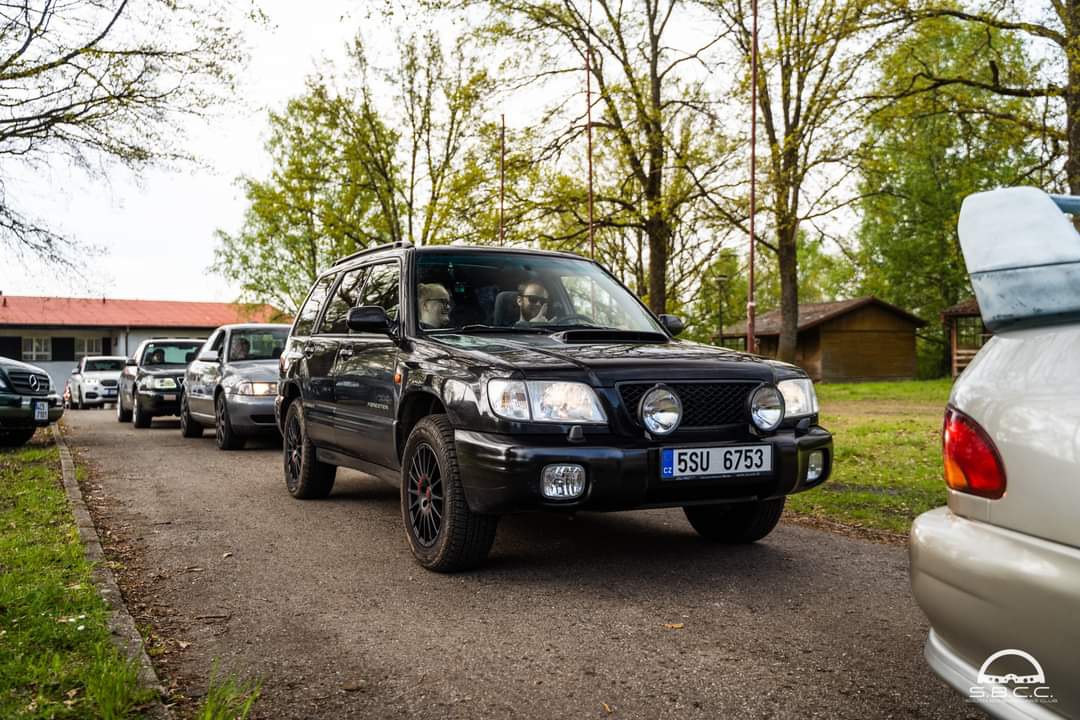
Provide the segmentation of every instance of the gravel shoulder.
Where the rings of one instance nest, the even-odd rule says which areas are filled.
[[[217,451],[211,439],[184,440],[175,422],[157,419],[150,430],[135,430],[106,410],[67,413],[70,447],[92,472],[85,492],[134,616],[151,634],[151,653],[162,679],[175,693],[197,698],[204,691],[215,659],[223,671],[262,678],[264,687],[255,715],[268,718],[415,717],[419,718],[554,717],[669,718],[948,718],[983,717],[930,672],[921,655],[928,626],[909,593],[906,549],[785,523],[757,546],[717,548],[697,538],[678,509],[566,516],[515,516],[502,519],[490,561],[481,571],[453,576],[429,574],[414,563],[402,533],[396,489],[352,471],[342,471],[328,500],[300,502],[288,497],[280,474],[280,448],[270,442],[232,453]]]

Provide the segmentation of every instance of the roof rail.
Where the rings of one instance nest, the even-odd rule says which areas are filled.
[[[336,259],[330,266],[335,267],[344,263],[365,255],[380,251],[398,248],[412,248],[412,243],[406,240],[403,240],[364,249],[344,257]]]

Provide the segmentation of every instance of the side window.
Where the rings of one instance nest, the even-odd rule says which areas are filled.
[[[347,321],[348,311],[359,303],[361,289],[364,277],[364,268],[358,268],[344,274],[341,281],[328,304],[317,332],[321,334],[344,334],[348,332]]]
[[[396,320],[398,315],[400,274],[397,261],[375,265],[370,268],[368,281],[364,289],[362,297],[358,305],[371,305],[383,307],[389,318]]]
[[[306,336],[312,333],[314,324],[327,293],[336,276],[331,275],[322,278],[316,283],[303,307],[299,311],[293,330],[293,334],[299,336]]]
[[[215,351],[220,352],[223,342],[225,331],[223,330],[218,330],[211,337],[204,346],[203,351]]]

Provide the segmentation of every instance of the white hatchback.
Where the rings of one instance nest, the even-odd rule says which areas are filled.
[[[1009,188],[967,197],[958,224],[962,249],[986,326],[995,333],[954,385],[945,415],[943,449],[949,506],[920,515],[911,529],[911,572],[914,595],[932,624],[925,650],[929,664],[946,681],[995,718],[1080,718],[1080,237],[1064,212],[1080,214],[1080,198],[1052,197],[1034,188]]]

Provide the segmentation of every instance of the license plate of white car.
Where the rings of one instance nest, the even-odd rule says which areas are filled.
[[[48,403],[43,401],[34,402],[34,421],[48,421]]]
[[[772,471],[772,446],[765,444],[758,445],[690,448],[664,448],[661,452],[661,479],[669,480],[709,476],[715,477],[766,474]]]
[[[104,389],[103,391],[103,395],[107,397],[114,396],[116,395],[116,390],[114,389]]]
[[[177,396],[175,395],[177,394],[167,394],[163,395],[163,400],[166,401],[175,401]]]

